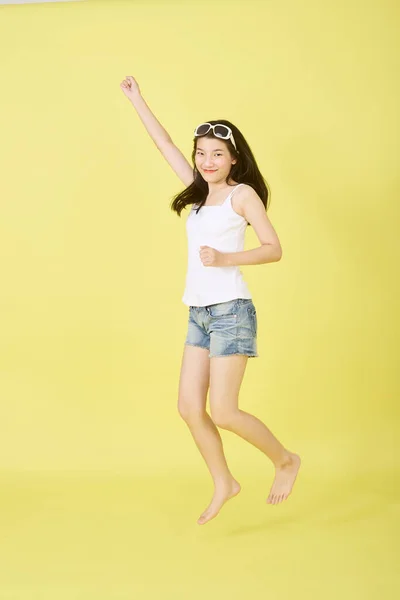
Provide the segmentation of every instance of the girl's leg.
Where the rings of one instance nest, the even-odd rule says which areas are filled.
[[[218,430],[206,410],[206,405],[210,374],[210,366],[209,351],[200,347],[185,345],[183,354],[179,384],[178,405],[178,411],[187,424],[196,444],[208,467],[214,482],[214,497],[212,503],[212,511],[205,511],[198,521],[201,525],[217,514],[224,502],[240,492],[240,485],[233,477],[228,467],[224,453],[221,437]]]
[[[232,431],[265,453],[272,461],[276,470],[275,478],[268,497],[267,502],[273,504],[277,504],[287,498],[291,491],[301,462],[299,456],[287,450],[264,424],[258,418],[238,408],[238,396],[247,363],[248,357],[244,355],[214,357],[210,359],[210,406],[212,419],[217,426]]]

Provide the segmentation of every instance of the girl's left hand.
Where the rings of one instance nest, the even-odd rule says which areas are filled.
[[[220,252],[215,249],[208,246],[200,246],[200,250],[199,252],[201,260],[204,266],[209,266],[218,267],[225,266],[224,258],[224,254]]]

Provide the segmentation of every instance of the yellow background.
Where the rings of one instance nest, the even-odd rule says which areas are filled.
[[[393,0],[231,2],[85,2],[0,7],[1,94],[0,315],[0,526],[1,600],[143,599],[290,598],[371,600],[396,598],[400,587],[395,567],[398,557],[398,458],[395,454],[399,418],[398,337],[399,190],[399,8]],[[126,75],[134,75],[148,104],[190,162],[193,128],[203,120],[225,118],[236,124],[248,141],[272,192],[269,215],[284,249],[280,263],[242,267],[258,311],[258,359],[249,361],[241,392],[240,407],[262,419],[288,448],[302,455],[303,465],[291,497],[279,506],[265,505],[274,471],[267,457],[235,435],[222,431],[228,463],[244,489],[213,521],[201,527],[195,522],[212,497],[212,480],[187,428],[176,411],[178,380],[189,309],[182,303],[186,265],[186,211],[180,220],[169,208],[172,196],[185,188],[154,145],[119,85]],[[247,229],[246,250],[259,244],[252,227]]]

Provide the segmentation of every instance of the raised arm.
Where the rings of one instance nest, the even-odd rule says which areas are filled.
[[[121,89],[133,105],[146,129],[155,144],[176,174],[187,187],[193,182],[193,168],[172,140],[168,133],[157,119],[142,96],[138,85],[135,79],[131,76],[127,76],[120,85]]]

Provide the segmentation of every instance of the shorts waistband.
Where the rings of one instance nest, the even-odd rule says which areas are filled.
[[[236,299],[230,300],[225,302],[210,304],[212,305],[200,306],[190,306],[190,308],[199,310],[204,309],[205,309],[208,313],[210,308],[214,306],[223,304],[228,305],[232,304],[236,306],[240,305],[249,304],[250,304],[254,301],[250,298],[251,299],[243,298],[238,298]]]

